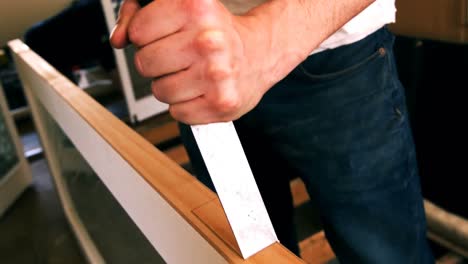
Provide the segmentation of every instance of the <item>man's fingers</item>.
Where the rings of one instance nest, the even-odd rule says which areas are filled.
[[[187,124],[205,124],[213,122],[231,121],[240,117],[241,113],[239,106],[240,98],[236,91],[230,91],[220,94],[220,96],[213,97],[207,96],[210,94],[208,90],[212,89],[214,87],[209,87],[201,86],[206,89],[203,92],[204,94],[191,100],[178,102],[180,103],[170,104],[169,110],[172,116],[177,120]],[[200,87],[200,83],[196,85]]]
[[[110,40],[111,45],[115,48],[123,48],[129,44],[128,37],[128,28],[131,20],[136,13],[140,8],[140,6],[136,0],[124,0],[121,6],[120,5],[119,13],[116,24],[113,29],[111,33]]]
[[[194,50],[189,48],[192,41],[192,35],[188,31],[183,33],[177,33],[155,42],[153,42],[141,48],[135,55],[135,64],[137,69],[142,76],[152,78],[173,73],[188,68],[196,59],[197,55]]]
[[[154,96],[160,101],[170,104],[176,104],[192,100],[204,94],[206,89],[202,82],[195,77],[196,73],[193,69],[187,69],[153,80],[152,85],[152,91]]]
[[[172,34],[180,30],[185,24],[188,18],[187,16],[188,12],[181,6],[180,1],[172,0],[160,0],[151,2],[137,13],[130,23],[128,31],[130,41],[137,46],[143,46]]]
[[[207,109],[210,109],[207,101],[202,97],[198,97],[193,100],[188,101],[170,105],[169,110],[170,114],[177,120],[181,122],[189,125],[194,124],[206,124],[215,121],[220,122],[218,116],[214,115],[212,111],[208,111]]]

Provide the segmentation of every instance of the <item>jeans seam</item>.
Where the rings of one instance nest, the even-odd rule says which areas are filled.
[[[303,63],[299,64],[299,67],[302,73],[303,73],[308,77],[315,80],[323,80],[335,78],[340,77],[340,76],[354,71],[358,69],[373,60],[380,57],[381,58],[385,56],[387,52],[386,48],[382,45],[382,46],[369,56],[367,57],[363,60],[345,69],[336,72],[317,75],[311,73],[305,68]]]
[[[387,56],[386,61],[388,65],[387,69],[388,69],[385,73],[385,80],[387,80],[387,78],[391,78],[390,82],[391,82],[392,87],[390,90],[387,85],[384,86],[390,102],[393,109],[394,116],[399,122],[399,124],[398,129],[399,129],[403,126],[405,119],[405,113],[402,112],[402,106],[395,98],[393,93],[396,92],[402,92],[397,90],[400,89],[397,79],[390,76],[397,76],[392,60],[393,56]],[[389,48],[388,52],[391,52]],[[389,73],[388,71],[390,71],[390,75]]]

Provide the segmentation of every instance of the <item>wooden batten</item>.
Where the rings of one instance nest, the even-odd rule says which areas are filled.
[[[309,201],[310,199],[309,195],[303,182],[300,178],[296,178],[292,180],[291,179],[290,184],[291,191],[293,198],[293,203],[295,207],[298,207],[303,204]]]
[[[175,147],[174,147],[167,150],[164,153],[175,162],[178,164],[182,165],[190,163],[189,162],[189,158],[184,146],[180,145]]]
[[[321,232],[316,233],[300,242],[299,245],[302,257],[307,263],[312,264],[320,264],[327,263],[335,258],[335,255],[328,242],[323,231],[319,231]]]
[[[155,120],[150,120],[159,125],[154,126],[154,125],[145,124],[139,125],[134,128],[139,134],[150,142],[154,145],[157,145],[165,141],[170,140],[179,136],[179,130],[177,122],[175,120],[171,119],[169,115],[161,115]]]

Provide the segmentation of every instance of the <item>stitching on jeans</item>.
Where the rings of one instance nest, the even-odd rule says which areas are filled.
[[[379,58],[384,57],[387,53],[387,52],[386,48],[382,46],[369,56],[363,60],[358,63],[351,66],[345,69],[336,72],[324,74],[313,74],[311,73],[305,68],[303,63],[300,64],[299,67],[304,74],[309,77],[315,79],[330,79],[353,71],[357,69],[371,61],[376,58],[381,57]]]

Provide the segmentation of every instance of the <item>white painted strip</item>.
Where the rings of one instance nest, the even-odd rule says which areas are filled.
[[[234,126],[232,122],[216,123],[205,125],[196,125],[191,127],[196,140],[218,195],[234,234],[243,257],[247,258],[268,246],[278,241],[270,219],[257,186]]]
[[[17,62],[22,73],[22,77],[29,83],[34,85],[33,91],[41,103],[70,139],[90,165],[149,241],[167,263],[179,263],[183,264],[190,263],[226,263],[225,259],[180,215],[176,212],[164,198],[152,188],[134,168],[125,160],[60,96],[56,92],[52,87],[29,68],[20,58]]]

